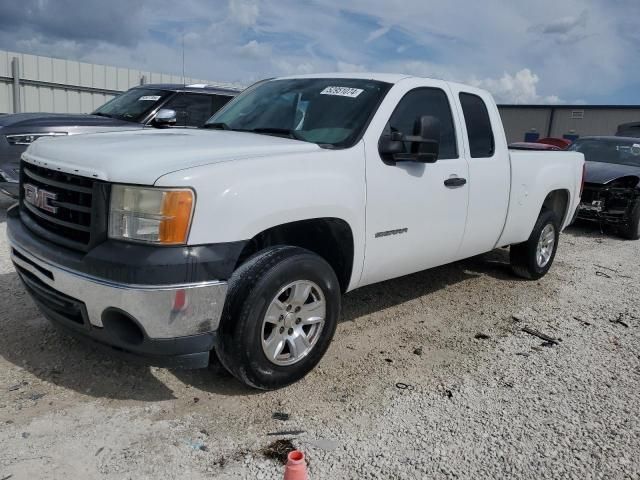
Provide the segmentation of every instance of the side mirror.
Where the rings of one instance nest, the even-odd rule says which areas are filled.
[[[379,141],[379,152],[384,160],[392,164],[399,162],[408,162],[433,163],[437,161],[439,152],[440,134],[440,123],[438,119],[432,116],[421,116],[416,121],[414,127],[414,135],[404,135],[399,132],[394,132],[383,134]],[[408,143],[408,149],[404,147]]]
[[[157,113],[153,121],[153,125],[158,128],[165,128],[176,125],[176,119],[177,115],[175,110],[171,109],[160,109]]]
[[[399,132],[390,132],[382,135],[379,141],[378,149],[380,154],[384,157],[392,157],[398,154],[402,154],[404,151],[403,134]]]
[[[421,116],[416,121],[414,129],[418,136],[405,137],[405,141],[411,142],[411,153],[417,157],[414,161],[425,163],[433,163],[437,161],[439,152],[439,146],[441,134],[440,125],[440,121],[436,118],[432,116]]]

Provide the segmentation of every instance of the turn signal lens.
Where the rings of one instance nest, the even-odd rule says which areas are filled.
[[[165,244],[181,244],[186,242],[190,224],[193,204],[193,193],[189,190],[176,190],[165,192],[164,195],[162,209],[162,220],[159,227],[159,242]]]

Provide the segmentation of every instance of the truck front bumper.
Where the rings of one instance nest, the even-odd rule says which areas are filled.
[[[78,336],[94,341],[126,355],[143,358],[144,363],[161,366],[191,368],[206,367],[213,347],[227,291],[227,281],[205,281],[194,283],[167,285],[143,285],[115,282],[76,271],[44,259],[29,251],[19,239],[22,235],[29,234],[18,218],[10,214],[7,219],[12,261],[26,288],[46,318],[56,325]]]

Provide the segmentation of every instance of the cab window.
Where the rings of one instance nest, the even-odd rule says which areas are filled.
[[[418,119],[423,116],[432,116],[440,121],[440,139],[438,159],[452,159],[458,157],[455,129],[450,105],[446,94],[443,90],[436,88],[418,88],[407,93],[402,99],[391,116],[388,125],[390,132],[399,132],[405,135],[419,135],[420,132],[416,131],[418,124]],[[405,142],[405,148],[409,153],[411,146]]]
[[[492,157],[495,151],[495,144],[490,117],[485,102],[477,95],[461,92],[459,96],[464,116],[467,132],[470,149],[471,158],[485,158]]]

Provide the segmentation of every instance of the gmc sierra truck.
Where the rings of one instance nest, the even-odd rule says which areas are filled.
[[[9,211],[7,222],[13,262],[28,291],[48,320],[73,334],[158,366],[206,367],[214,351],[223,365],[242,382],[259,389],[278,389],[302,378],[320,361],[335,334],[343,292],[508,246],[514,274],[529,279],[540,279],[552,266],[561,230],[571,221],[580,199],[584,159],[579,152],[509,151],[496,104],[487,92],[464,85],[416,77],[382,74],[331,74],[272,79],[255,84],[216,113],[202,129],[134,131],[39,139],[23,155],[19,204]]]

